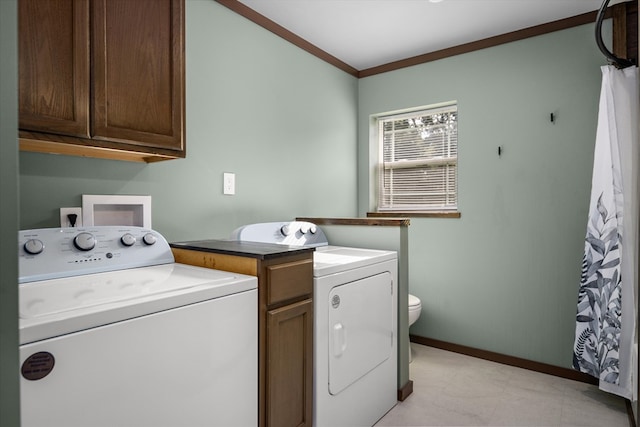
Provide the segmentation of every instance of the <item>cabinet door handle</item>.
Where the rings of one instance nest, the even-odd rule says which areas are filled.
[[[347,347],[347,343],[346,330],[342,323],[337,323],[333,325],[333,355],[337,358],[342,356],[345,351]]]

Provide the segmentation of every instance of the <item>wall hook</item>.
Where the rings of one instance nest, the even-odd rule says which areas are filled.
[[[550,113],[550,122],[555,124],[555,122],[556,118],[554,113],[552,113],[554,112]]]
[[[502,147],[500,146],[498,146],[498,156],[501,157],[502,151]]]

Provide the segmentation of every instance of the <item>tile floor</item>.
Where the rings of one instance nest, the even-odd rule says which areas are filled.
[[[434,426],[531,426],[630,427],[624,399],[601,391],[596,386],[514,367],[412,343],[413,361],[410,366],[410,377],[414,383],[414,392],[404,401],[399,403],[377,423],[375,427]]]

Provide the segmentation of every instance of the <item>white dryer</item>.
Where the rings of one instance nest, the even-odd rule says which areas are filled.
[[[314,259],[314,387],[313,424],[317,427],[372,426],[397,403],[397,252],[333,246],[329,246],[324,233],[314,224],[306,222],[275,222],[247,225],[234,231],[232,238],[238,240],[315,247]]]

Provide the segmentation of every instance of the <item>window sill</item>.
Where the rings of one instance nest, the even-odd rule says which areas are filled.
[[[429,212],[421,211],[423,212],[401,211],[395,211],[393,212],[368,212],[366,217],[377,217],[384,218],[403,217],[426,218],[461,218],[461,212],[457,211],[435,211]]]
[[[367,226],[387,226],[408,227],[411,221],[407,218],[396,217],[390,218],[328,218],[306,217],[297,217],[295,221],[304,221],[311,222],[317,225],[344,225]]]

